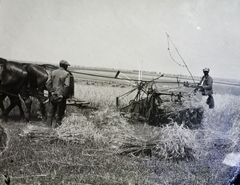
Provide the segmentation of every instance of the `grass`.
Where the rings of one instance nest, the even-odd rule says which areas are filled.
[[[152,127],[143,123],[128,123],[126,119],[121,116],[115,107],[115,97],[127,92],[129,88],[76,84],[76,98],[91,102],[91,106],[99,107],[97,111],[79,109],[72,107],[67,107],[67,114],[61,126],[55,129],[47,127],[40,121],[32,121],[30,125],[13,119],[6,123],[2,123],[8,134],[8,145],[5,151],[1,153],[0,164],[0,174],[9,176],[13,184],[97,184],[121,184],[125,185],[135,184],[186,185],[208,185],[225,184],[234,172],[234,168],[221,164],[226,153],[239,150],[239,128],[240,124],[239,109],[240,97],[229,95],[214,95],[216,104],[215,109],[209,110],[204,101],[200,102],[204,107],[204,117],[200,128],[192,130],[177,124],[173,122],[165,127]],[[11,114],[12,117],[19,113],[16,108]],[[3,176],[0,180],[0,184],[4,184]],[[37,112],[35,106],[32,113]],[[125,99],[126,104],[129,99]]]

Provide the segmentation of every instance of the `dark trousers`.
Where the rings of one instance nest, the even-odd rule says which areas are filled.
[[[59,102],[55,102],[50,100],[49,102],[48,109],[47,124],[50,126],[52,126],[52,122],[55,115],[56,119],[56,123],[59,125],[60,125],[65,113],[66,107],[66,98],[61,98],[63,99]]]
[[[211,93],[210,96],[209,94],[206,102],[209,106],[210,109],[214,108],[214,99],[212,95]]]
[[[240,183],[240,167],[238,166],[236,170],[232,179],[231,179],[229,184],[232,185],[239,185]]]

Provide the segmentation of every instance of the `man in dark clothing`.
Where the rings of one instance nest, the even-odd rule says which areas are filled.
[[[49,99],[50,99],[48,108],[47,125],[55,127],[60,126],[66,109],[66,99],[69,98],[70,84],[70,74],[67,70],[68,66],[70,66],[70,65],[67,61],[63,60],[61,60],[59,65],[61,66],[48,75],[50,75],[47,82],[46,81],[46,86],[49,92]],[[56,124],[52,126],[52,122],[55,114],[56,120]]]
[[[203,96],[208,96],[206,103],[208,104],[210,109],[214,108],[214,99],[212,93],[213,95],[213,90],[212,86],[213,84],[213,80],[211,76],[209,76],[209,73],[210,69],[208,68],[204,68],[206,69],[203,69],[204,76],[202,78],[198,86],[200,88],[200,92],[201,91]]]

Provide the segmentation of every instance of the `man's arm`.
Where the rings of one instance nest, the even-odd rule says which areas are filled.
[[[68,73],[65,80],[64,87],[66,88],[70,87],[70,74]]]
[[[53,92],[52,83],[52,72],[49,72],[48,77],[48,78],[45,85],[47,90],[50,92]]]
[[[211,90],[212,89],[213,79],[210,77],[209,76],[206,84],[206,85],[203,86],[203,88],[207,90]]]
[[[70,75],[69,72],[66,76],[63,86],[63,94],[66,98],[67,97],[69,93],[70,83]]]

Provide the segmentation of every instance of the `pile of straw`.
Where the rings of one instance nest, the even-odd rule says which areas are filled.
[[[181,125],[180,126],[176,123],[173,123],[162,128],[158,128],[149,133],[149,135],[128,135],[128,137],[123,138],[119,138],[118,142],[122,143],[117,152],[118,154],[139,155],[145,155],[154,156],[163,159],[179,160],[197,158],[199,155],[200,144],[197,140],[195,132],[189,129],[185,128]]]
[[[63,119],[62,125],[54,129],[46,126],[28,125],[24,127],[21,136],[26,136],[34,140],[52,140],[63,141],[68,143],[81,144],[96,145],[113,148],[116,148],[120,145],[114,140],[118,137],[124,137],[132,132],[131,125],[128,124],[126,120],[121,117],[119,113],[113,110],[109,109],[103,109],[105,110],[95,112],[88,118],[85,116],[80,114],[76,115],[73,114]]]
[[[196,138],[195,131],[186,128],[173,122],[164,127],[152,127],[147,125],[140,131],[136,131],[136,127],[128,123],[125,119],[121,117],[119,113],[111,109],[106,109],[104,110],[95,112],[88,118],[82,115],[71,115],[64,119],[62,125],[55,129],[49,127],[28,125],[23,130],[23,135],[36,140],[52,140],[63,141],[69,143],[80,144],[87,148],[92,147],[104,149],[112,151],[117,154],[132,155],[145,155],[154,156],[160,158],[177,160],[181,159],[198,157],[199,144]]]

